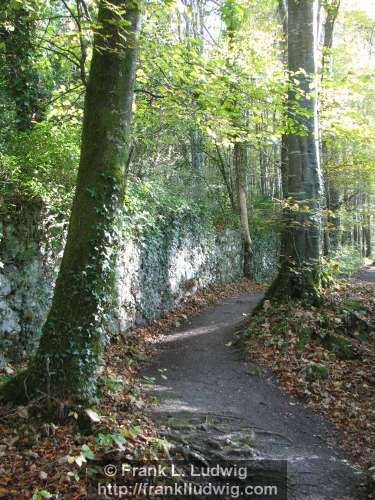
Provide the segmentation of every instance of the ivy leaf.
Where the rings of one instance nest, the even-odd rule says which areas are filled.
[[[86,459],[91,460],[95,459],[95,455],[88,445],[87,444],[83,444],[81,448],[81,455]]]
[[[115,443],[120,446],[124,444],[126,441],[125,437],[119,434],[115,434],[117,435],[113,435],[112,438]]]

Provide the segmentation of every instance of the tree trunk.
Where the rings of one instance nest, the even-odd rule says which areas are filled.
[[[282,61],[285,69],[287,65],[287,50],[288,28],[288,10],[286,0],[279,0],[278,5],[278,14],[282,25],[283,37],[284,37],[281,44]],[[288,163],[287,140],[287,134],[283,133],[281,139],[280,166],[282,185],[283,197],[286,198],[287,197],[288,171]]]
[[[243,277],[252,278],[252,259],[253,255],[247,208],[246,157],[246,150],[247,146],[243,139],[239,133],[234,133],[232,138],[233,142],[233,163],[236,179],[237,205],[240,218],[241,234],[244,258],[243,263]],[[222,10],[222,18],[226,28],[226,35],[228,38],[228,51],[231,56],[235,56],[235,39],[243,21],[236,11],[236,4],[230,0],[225,3],[225,9]],[[231,91],[232,119],[232,126],[240,132],[249,125],[246,115],[236,97],[237,89],[234,81],[228,86]],[[230,71],[234,70],[236,65],[230,57],[227,57],[227,64]]]
[[[320,283],[320,264],[322,223],[321,208],[322,184],[318,146],[318,125],[316,101],[315,83],[316,67],[317,0],[288,0],[288,68],[291,76],[297,83],[291,84],[288,96],[288,114],[290,126],[286,142],[288,155],[288,163],[286,189],[291,202],[289,208],[285,209],[285,224],[282,237],[282,251],[280,272],[269,291],[267,296],[280,298],[309,296],[316,297]],[[300,99],[296,101],[296,93],[300,93]]]
[[[27,371],[5,386],[2,393],[8,400],[21,401],[41,394],[52,395],[60,400],[67,398],[88,402],[96,397],[97,370],[105,340],[105,319],[113,304],[114,272],[117,236],[119,232],[118,220],[123,200],[124,182],[124,172],[127,160],[140,16],[137,3],[129,0],[102,0],[99,5],[98,30],[95,35],[93,55],[85,102],[80,163],[75,197],[72,209],[66,245],[55,289],[52,305],[42,332],[39,348]]]
[[[323,45],[322,70],[322,74],[326,68],[327,64],[331,64],[331,57],[330,52],[332,48],[333,44],[333,36],[335,23],[337,18],[340,6],[340,0],[331,0],[331,3],[326,2],[324,8],[326,11],[326,17],[325,22],[323,28],[324,32]],[[327,69],[330,71],[330,68]]]
[[[334,213],[335,207],[340,205],[335,201],[339,199],[339,195],[333,181],[329,177],[327,170],[327,161],[328,155],[327,144],[323,135],[322,142],[322,157],[323,171],[325,174],[326,198],[326,205],[327,213],[324,217],[324,255],[329,256],[338,249],[336,233],[339,229],[336,225],[340,223],[339,215]],[[331,72],[331,51],[333,43],[334,26],[338,15],[340,4],[340,0],[332,0],[324,5],[326,13],[326,18],[323,27],[323,45],[321,67],[322,81],[326,71]]]
[[[215,162],[218,167],[227,191],[228,196],[232,210],[236,213],[238,212],[238,199],[236,199],[234,192],[232,179],[231,172],[231,167],[230,162],[225,161],[225,157],[222,154],[218,145],[216,145],[217,161],[215,158]],[[228,168],[227,167],[228,162],[229,163]]]
[[[245,145],[237,141],[234,146],[234,151],[233,156],[236,175],[237,187],[238,207],[240,218],[244,257],[243,266],[243,273],[244,277],[251,278],[252,276],[252,257],[253,259],[252,242],[250,232],[248,219],[247,200],[246,177],[246,168]]]
[[[366,206],[364,216],[364,222],[363,235],[365,250],[365,257],[370,258],[372,254],[372,238],[371,215],[371,196],[367,194],[366,199]]]
[[[195,126],[190,129],[190,143],[191,155],[192,177],[192,182],[193,196],[199,199],[202,197],[204,191],[202,179],[203,179],[204,157],[203,144],[203,140],[202,135],[199,129]]]
[[[365,225],[363,229],[364,233],[363,235],[365,244],[365,256],[366,258],[370,258],[372,254],[372,250],[371,231],[371,218],[370,214],[366,214],[365,217]]]

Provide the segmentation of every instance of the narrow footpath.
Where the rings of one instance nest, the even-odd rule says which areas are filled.
[[[363,476],[352,468],[337,446],[341,436],[324,419],[281,390],[277,385],[272,374],[246,361],[243,353],[236,340],[236,335],[261,297],[259,292],[230,298],[189,319],[185,324],[169,334],[163,336],[158,355],[142,374],[148,378],[152,376],[155,382],[148,391],[157,399],[151,410],[158,422],[166,439],[182,445],[182,451],[187,450],[194,456],[203,457],[225,461],[244,458],[286,459],[288,463],[288,499],[306,499],[358,500],[366,498],[363,488]]]

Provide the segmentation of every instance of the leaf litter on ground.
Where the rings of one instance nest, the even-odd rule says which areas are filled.
[[[181,324],[203,309],[228,297],[264,288],[249,280],[241,280],[240,282],[207,288],[191,296],[169,313],[148,325],[125,332],[115,337],[104,355],[99,372],[99,385],[103,396],[100,404],[96,407],[84,409],[85,421],[82,425],[80,411],[71,410],[58,421],[46,422],[41,413],[46,402],[44,397],[32,402],[27,406],[17,407],[0,404],[0,497],[9,497],[16,500],[50,498],[68,498],[74,500],[88,498],[88,476],[91,468],[95,469],[95,463],[112,456],[146,460],[155,458],[158,454],[164,458],[165,453],[158,443],[158,431],[154,422],[148,416],[146,410],[148,402],[144,394],[143,382],[138,375],[141,364],[153,355],[160,336],[176,328],[176,323]],[[4,380],[26,366],[9,364],[0,371],[0,377]]]
[[[286,304],[274,304],[266,300],[262,307],[252,319],[247,330],[246,349],[250,358],[261,365],[272,369],[281,385],[290,393],[297,396],[309,406],[322,413],[341,431],[342,441],[337,444],[349,453],[354,464],[367,468],[375,465],[375,377],[374,373],[375,359],[375,284],[353,280],[340,283],[324,291],[321,305],[316,307],[297,301]]]

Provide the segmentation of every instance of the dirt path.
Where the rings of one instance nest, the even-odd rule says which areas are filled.
[[[367,281],[371,283],[375,283],[375,265],[371,265],[366,267],[360,271],[356,277],[356,279],[363,281]]]
[[[319,416],[315,414],[277,387],[271,375],[246,362],[240,348],[235,346],[234,336],[262,296],[256,293],[228,299],[192,318],[184,325],[163,338],[158,356],[143,374],[156,380],[150,391],[158,400],[152,410],[165,432],[167,439],[180,441],[188,449],[219,459],[259,457],[288,460],[288,499],[361,499],[365,497],[360,488],[363,477],[352,469],[332,443],[341,437]]]

